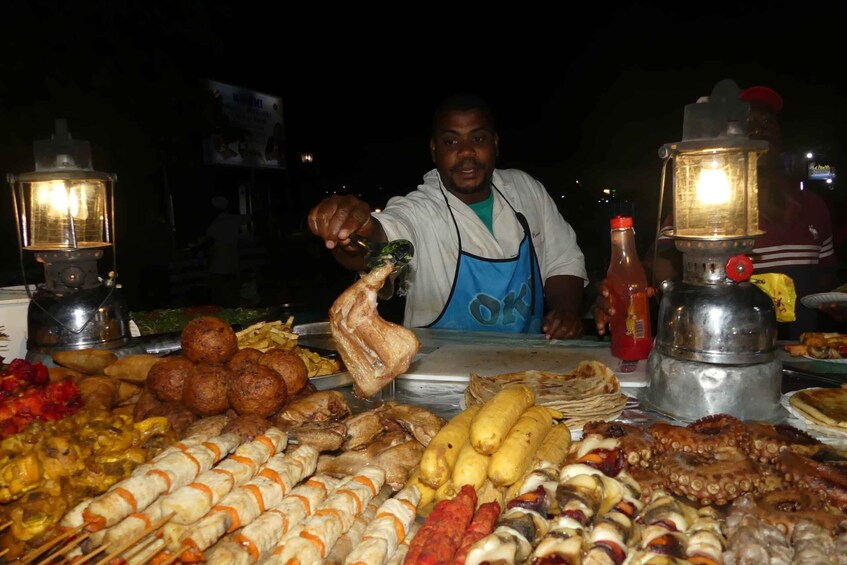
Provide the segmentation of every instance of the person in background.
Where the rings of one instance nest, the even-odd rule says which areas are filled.
[[[244,214],[236,214],[229,211],[229,200],[222,196],[216,196],[211,200],[212,206],[219,211],[206,230],[204,241],[201,245],[208,248],[210,280],[209,280],[213,302],[218,306],[229,307],[239,306],[240,301],[240,275],[239,242],[241,226],[248,224],[251,216]]]
[[[740,98],[751,106],[748,121],[748,137],[768,141],[770,149],[758,160],[759,226],[766,233],[756,238],[754,248],[750,254],[754,264],[754,273],[783,273],[793,280],[798,300],[795,307],[796,322],[779,323],[779,339],[797,340],[803,331],[816,331],[818,326],[817,310],[804,307],[799,302],[800,297],[834,289],[837,261],[834,251],[832,226],[830,212],[822,197],[810,190],[801,190],[799,179],[792,169],[790,156],[785,153],[779,116],[784,104],[783,98],[772,88],[765,86],[754,86],[741,91]],[[672,238],[662,235],[646,252],[642,262],[653,285],[681,276],[681,253],[674,247]],[[601,292],[595,307],[595,320],[598,333],[603,336],[611,311],[607,292]],[[667,217],[662,226],[670,226],[673,220]]]
[[[372,214],[369,204],[353,196],[332,196],[323,200],[308,213],[308,225],[312,232],[323,239],[340,265],[362,271],[364,263],[361,249],[349,240],[353,234],[378,241],[405,239],[412,242],[415,252],[409,267],[404,326],[531,333],[543,333],[549,339],[579,338],[584,331],[578,308],[587,279],[584,257],[573,229],[564,219],[542,184],[522,170],[494,168],[499,151],[499,138],[490,106],[477,95],[460,94],[448,98],[435,109],[429,149],[436,168],[425,174],[421,186],[407,195],[391,198],[382,212]]]

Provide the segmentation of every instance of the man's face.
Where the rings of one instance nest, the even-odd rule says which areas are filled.
[[[760,102],[754,102],[750,104],[750,111],[748,119],[748,136],[753,139],[764,140],[769,142],[771,146],[771,150],[779,150],[781,146],[781,133],[777,113],[769,106]]]
[[[499,140],[491,124],[486,122],[481,112],[476,109],[466,111],[454,111],[446,114],[438,121],[430,146],[433,160],[447,189],[452,193],[460,197],[487,193],[499,148]]]

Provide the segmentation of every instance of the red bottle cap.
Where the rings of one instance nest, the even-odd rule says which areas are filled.
[[[753,270],[753,263],[751,259],[745,255],[736,255],[728,259],[725,266],[726,275],[735,282],[742,282],[747,280],[751,277]]]
[[[633,228],[633,217],[615,216],[617,217],[611,219],[610,222],[611,228],[616,229]]]

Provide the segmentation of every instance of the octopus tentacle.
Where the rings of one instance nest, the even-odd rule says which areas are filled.
[[[656,472],[665,477],[668,482],[668,488],[677,495],[683,496],[704,506],[711,504],[722,506],[744,494],[755,491],[760,484],[762,469],[742,451],[734,447],[720,447],[710,453],[702,454],[687,452],[666,453],[656,461]]]
[[[648,504],[659,496],[663,496],[669,493],[667,479],[663,476],[649,469],[641,467],[634,467],[626,471],[627,475],[636,481],[639,485],[641,493],[639,499],[643,504]]]
[[[661,450],[667,453],[680,451],[706,454],[725,447],[744,448],[749,441],[749,435],[743,421],[733,416],[726,414],[717,414],[704,417],[686,426],[679,426],[663,422],[657,422],[651,425],[648,431],[655,439],[657,444]]]
[[[786,449],[808,455],[812,454],[821,448],[824,444],[806,432],[788,424],[772,424],[760,421],[747,421],[745,425],[750,437],[746,452],[755,460],[762,463],[774,463],[779,453]]]
[[[583,434],[598,434],[606,438],[618,438],[620,447],[624,453],[626,466],[630,468],[639,466],[644,468],[649,467],[651,458],[656,450],[654,438],[641,427],[620,422],[608,422],[596,421],[587,423],[583,428]]]
[[[840,510],[847,511],[847,468],[843,459],[838,453],[830,449],[822,449],[812,456],[808,456],[789,450],[784,450],[780,452],[775,462],[776,468],[784,475],[785,479],[801,488],[811,489],[822,493],[828,502]]]
[[[746,495],[734,501],[729,513],[743,512],[751,514],[764,521],[776,527],[790,539],[795,526],[802,520],[809,520],[834,533],[839,531],[839,526],[847,519],[847,515],[825,504],[821,498],[807,491],[796,488],[790,488],[777,491],[753,495]]]

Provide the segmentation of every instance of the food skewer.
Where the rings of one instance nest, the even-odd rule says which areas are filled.
[[[13,524],[13,521],[9,521],[2,524],[0,524],[0,531],[2,531],[4,530]]]
[[[23,564],[29,563],[33,561],[41,555],[49,550],[59,543],[79,533],[85,526],[84,524],[75,528],[70,529],[47,541],[23,557],[20,562]],[[13,522],[9,522],[10,525]]]
[[[77,547],[91,535],[89,532],[85,532],[82,536],[74,539],[68,544],[57,551],[48,555],[41,561],[35,565],[46,565],[59,557],[61,557],[68,553]]]
[[[210,468],[238,447],[241,441],[239,435],[230,433],[218,436],[184,451],[176,451],[152,465],[143,473],[136,472],[145,465],[141,465],[130,477],[118,483],[105,493],[93,499],[82,514],[89,530],[94,531],[113,526],[131,514],[145,509],[161,495],[191,482],[200,474]]]
[[[93,551],[87,554],[79,556],[79,558],[74,561],[74,565],[79,565],[87,562],[94,557],[105,551],[109,549],[110,545],[108,544],[104,544]]]
[[[120,544],[117,549],[108,554],[107,556],[95,563],[95,565],[104,565],[147,536],[151,533],[156,531],[163,526],[173,517],[173,513],[170,513],[151,525],[151,526],[141,533],[135,536],[130,537]],[[102,548],[109,548],[112,544],[105,544],[93,552],[85,556],[87,559],[92,555],[99,553]]]
[[[165,537],[169,539],[176,538],[177,547],[171,546],[173,550],[184,551],[179,546],[190,547],[200,560],[202,552],[209,548],[222,536],[250,523],[263,513],[265,508],[276,506],[283,500],[284,496],[304,478],[312,474],[315,470],[319,453],[314,447],[304,444],[290,454],[281,453],[269,459],[257,476],[229,494],[202,519],[189,526],[169,527],[173,532],[166,532]]]
[[[190,549],[187,545],[180,550],[174,553],[165,561],[158,565],[170,565],[177,561],[186,551]]]
[[[155,536],[149,535],[146,538],[129,548],[123,553],[122,557],[126,562],[144,552],[147,548],[152,546],[156,542],[162,539]]]
[[[0,557],[4,556],[5,554],[9,552],[9,548],[5,548],[7,549],[0,550]]]

